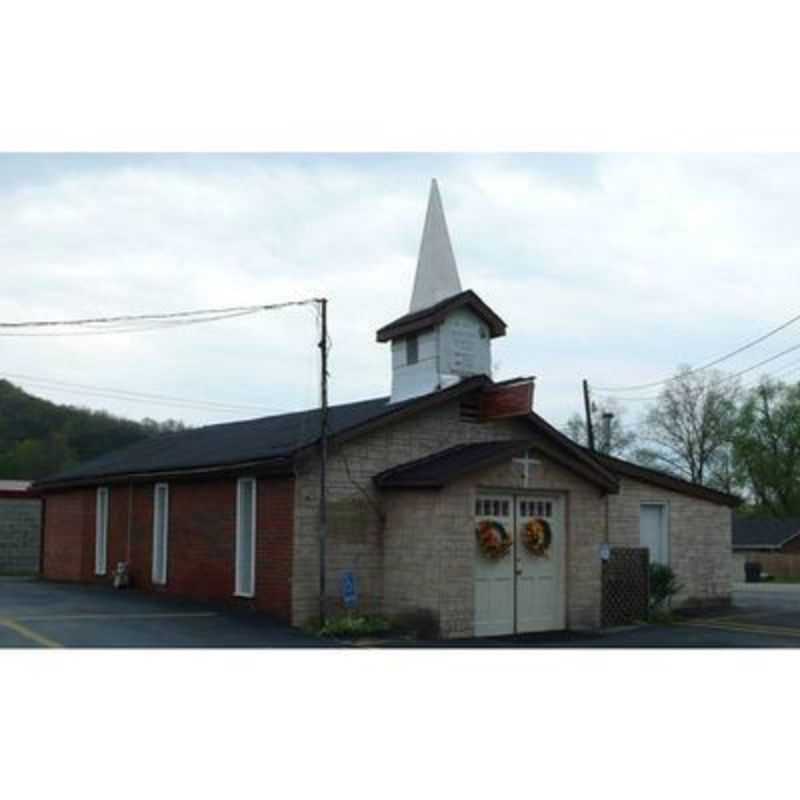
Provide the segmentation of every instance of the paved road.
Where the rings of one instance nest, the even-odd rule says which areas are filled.
[[[765,609],[791,611],[800,611],[800,584],[785,584],[769,582],[763,583],[736,583],[733,587],[732,597],[734,605],[740,608],[753,609]]]
[[[0,579],[0,647],[128,647],[203,648],[328,647],[336,644],[312,637],[260,614],[236,613],[204,605],[131,591],[118,592],[106,587]],[[796,608],[734,608],[668,626],[647,625],[622,630],[586,633],[569,632],[425,643],[396,641],[380,643],[390,647],[451,647],[468,648],[505,647],[672,648],[731,648],[800,647],[800,605]]]

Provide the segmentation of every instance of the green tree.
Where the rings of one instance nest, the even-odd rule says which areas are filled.
[[[748,393],[738,415],[733,436],[734,467],[741,482],[746,486],[755,510],[778,517],[800,515],[800,384],[789,385],[766,379]]]

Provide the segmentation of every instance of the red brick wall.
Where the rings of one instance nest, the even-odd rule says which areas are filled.
[[[93,570],[94,547],[95,489],[80,489],[70,491],[46,494],[45,499],[42,570],[44,577],[56,580],[68,580],[77,581],[89,579]]]
[[[234,598],[236,479],[169,483],[169,502],[167,580],[166,586],[153,586],[151,581],[154,484],[112,487],[110,494],[108,545],[108,576],[94,576],[95,524],[95,488],[48,494],[44,536],[44,576],[51,579],[108,582],[118,561],[129,561],[134,587],[200,600],[209,600],[253,607],[287,620],[291,618],[291,586],[294,521],[294,482],[292,478],[258,479],[256,527],[256,592],[254,598]],[[132,495],[132,513],[130,517],[130,555],[128,551],[130,491]]]

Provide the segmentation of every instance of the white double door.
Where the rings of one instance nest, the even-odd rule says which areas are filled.
[[[476,525],[485,519],[501,524],[513,541],[506,556],[490,560],[481,552],[476,539],[474,576],[475,584],[475,636],[485,636],[561,629],[565,627],[564,580],[564,516],[562,499],[558,496],[515,494],[480,494],[475,501]],[[537,555],[529,551],[524,542],[524,527],[531,519],[543,518],[549,523],[552,539],[546,555]]]

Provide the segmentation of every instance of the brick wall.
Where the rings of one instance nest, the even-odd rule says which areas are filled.
[[[332,610],[339,608],[338,596],[344,571],[354,571],[359,583],[363,611],[382,610],[384,566],[383,537],[383,499],[373,486],[372,476],[392,466],[442,450],[456,443],[500,440],[530,436],[530,426],[518,420],[499,420],[483,424],[461,421],[459,399],[444,405],[385,426],[342,445],[330,453],[328,475],[329,505],[329,530],[326,578],[328,604]],[[319,547],[318,536],[319,464],[315,458],[298,468],[296,487],[296,504],[297,512],[294,545],[294,578],[292,586],[293,624],[302,625],[319,615]]]
[[[290,612],[294,487],[292,479],[258,479],[256,529],[256,589],[254,598],[234,598],[236,479],[169,483],[167,582],[164,587],[151,584],[154,484],[112,487],[109,495],[108,575],[95,576],[95,488],[47,494],[44,538],[45,544],[44,576],[53,579],[108,583],[118,561],[128,561],[134,587],[200,600],[225,602],[257,608],[288,620]]]
[[[41,522],[41,503],[40,499],[24,498],[0,497],[0,575],[31,575],[39,572],[40,562]]]
[[[620,479],[620,494],[609,496],[609,525],[612,544],[635,547],[640,546],[640,503],[665,503],[667,507],[670,564],[684,588],[675,601],[676,606],[702,604],[730,598],[733,563],[731,547],[731,512],[730,508],[647,484],[626,477]]]
[[[531,429],[524,421],[509,419],[480,424],[461,421],[458,400],[364,435],[332,451],[329,462],[329,532],[326,580],[330,610],[336,609],[341,576],[346,571],[353,571],[359,580],[363,611],[397,611],[402,604],[398,597],[415,585],[421,601],[437,611],[445,635],[470,635],[473,622],[472,571],[474,521],[471,488],[449,489],[442,493],[405,493],[377,492],[371,478],[384,469],[461,443],[533,437]],[[553,464],[545,466],[536,488],[570,492],[568,559],[568,625],[575,627],[599,625],[600,562],[597,556],[605,525],[605,508],[600,490]],[[293,624],[301,625],[318,615],[319,556],[318,541],[318,464],[313,460],[298,471],[293,596]],[[394,546],[401,540],[385,531],[381,514],[390,522],[401,507],[404,517],[396,523],[404,530],[431,530],[430,515],[439,515],[453,535],[440,541],[445,550],[431,553],[429,543],[418,542],[410,551]],[[519,485],[520,474],[507,474],[502,485],[509,489]],[[441,577],[434,573],[440,562],[447,566]],[[388,606],[384,602],[384,578],[390,595]],[[472,475],[464,486],[474,487],[478,479]]]
[[[598,547],[604,539],[605,501],[599,490],[560,466],[542,459],[526,487],[520,465],[510,461],[459,480],[439,491],[386,491],[388,516],[385,540],[385,611],[390,614],[420,609],[430,610],[437,619],[444,637],[472,636],[474,631],[474,560],[476,556],[474,511],[476,494],[483,489],[497,492],[525,490],[546,491],[563,496],[565,507],[566,563],[564,591],[567,628],[599,627],[601,607],[601,565]]]

